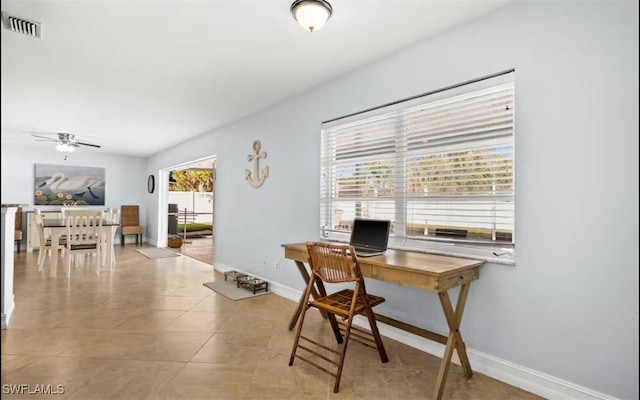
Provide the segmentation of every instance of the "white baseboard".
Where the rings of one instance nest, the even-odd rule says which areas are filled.
[[[302,292],[291,288],[287,286],[283,285],[260,276],[258,276],[253,273],[250,274],[255,277],[269,282],[269,291],[282,297],[293,301],[297,303],[302,295]],[[234,270],[241,272],[245,272],[247,271],[240,270],[221,263],[215,262],[214,267],[215,270],[222,273]]]
[[[296,303],[299,301],[301,296],[302,296],[302,292],[280,284],[276,282],[270,282],[269,285],[270,289],[273,293],[282,297],[290,300]]]
[[[561,400],[573,400],[577,399],[586,400],[617,400],[617,398],[581,386],[573,383],[490,355],[473,349],[467,350],[471,365],[475,370],[493,378],[541,396],[548,399]]]
[[[218,263],[219,262],[214,262],[214,270],[215,270],[222,273],[233,270],[235,269],[231,267],[224,264]]]
[[[468,356],[473,370],[477,372],[548,399],[559,400],[618,400],[610,396],[555,377],[473,349],[467,348]],[[446,346],[383,323],[377,323],[381,335],[430,354],[442,358]],[[303,292],[277,283],[269,281],[270,290],[275,294],[295,302],[299,301]],[[242,271],[220,263],[215,263],[214,269],[222,273],[232,270]],[[357,316],[353,323],[364,328],[368,328],[368,322],[363,316]],[[459,364],[458,355],[454,352],[452,362]]]

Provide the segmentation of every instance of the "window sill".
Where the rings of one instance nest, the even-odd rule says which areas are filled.
[[[482,246],[470,244],[466,245],[427,241],[418,241],[398,240],[390,237],[388,247],[395,250],[403,250],[473,259],[497,264],[515,266],[515,250],[513,246],[508,247],[492,246]],[[349,243],[349,234],[332,233],[328,236],[321,239],[326,240],[332,240]]]

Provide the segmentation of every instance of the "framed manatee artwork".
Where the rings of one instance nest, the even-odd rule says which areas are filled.
[[[105,205],[105,169],[101,168],[46,164],[35,164],[35,172],[34,205],[43,205],[60,206],[67,205]]]

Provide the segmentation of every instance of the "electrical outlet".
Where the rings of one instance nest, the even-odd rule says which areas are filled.
[[[278,261],[277,260],[274,264],[274,266],[275,270],[279,270],[280,268],[280,262]]]

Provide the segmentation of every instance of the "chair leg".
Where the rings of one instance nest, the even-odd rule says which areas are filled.
[[[125,246],[125,239],[124,234],[121,234],[121,246]]]
[[[308,302],[311,295],[311,293],[315,280],[315,275],[312,275],[309,280],[306,287],[304,297],[304,306],[300,318],[298,322],[298,326],[289,362],[289,366],[292,366],[293,364],[297,349],[305,317],[306,312],[310,306]]]
[[[344,342],[339,361],[336,376],[334,387],[334,393],[338,393],[343,367],[344,362],[351,331],[351,329],[355,312],[355,308],[359,294],[359,286],[358,284],[355,291],[352,300],[351,307],[348,318],[347,324],[344,335]]]
[[[21,240],[17,240],[17,252],[19,255],[21,248]]]
[[[101,263],[102,257],[102,250],[100,247],[100,245],[99,244],[96,248],[96,255],[95,253],[96,261],[96,265],[97,275],[100,275],[100,270],[102,262]]]
[[[327,318],[329,321],[335,336],[337,343],[340,344],[344,341],[334,314],[328,313]],[[317,280],[317,285],[318,291],[321,297],[327,296],[326,290],[321,280]]]
[[[376,345],[378,351],[380,356],[381,362],[384,363],[388,362],[388,357],[385,348],[378,330],[377,325],[372,309],[368,308],[366,311],[366,315],[369,321],[370,326],[372,334],[374,338]]]
[[[76,257],[71,254],[71,251],[69,251],[68,250],[66,259],[67,263],[67,276],[68,280],[70,278],[71,270],[71,257]],[[75,262],[75,259],[74,260]]]
[[[336,373],[335,381],[334,386],[334,393],[338,393],[340,384],[342,371],[350,335],[352,323],[352,318],[350,318],[347,323],[347,326],[345,330],[344,338],[344,342],[340,356],[338,364],[338,369]]]
[[[364,314],[365,314],[369,322],[371,333],[374,339],[382,363],[388,362],[388,357],[383,343],[379,332],[375,318],[375,315],[373,311],[368,297],[366,293],[365,285],[364,281],[357,285],[357,290],[359,290],[364,302],[365,306]]]
[[[307,310],[308,310],[310,305],[306,304],[303,308],[302,312],[296,333],[292,350],[289,362],[289,366],[293,365],[297,350],[301,334],[302,328]]]
[[[45,259],[47,251],[47,249],[42,246],[41,246],[39,250],[38,251],[38,271],[42,271],[43,269]]]

